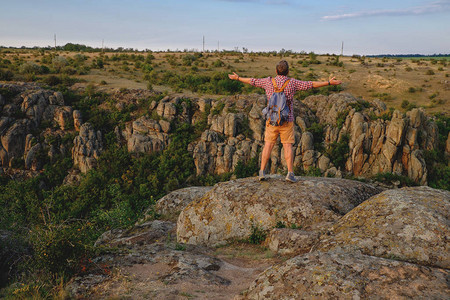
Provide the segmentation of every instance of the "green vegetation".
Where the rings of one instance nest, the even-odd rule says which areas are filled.
[[[446,140],[450,131],[450,117],[446,116],[442,114],[435,114],[435,121],[438,128],[438,145],[436,149],[432,150],[428,150],[424,151],[424,158],[427,166],[428,174],[428,185],[432,187],[441,189],[450,190],[450,166],[449,157],[445,155]]]
[[[417,107],[416,104],[413,103],[408,101],[409,100],[403,100],[401,104],[401,107],[406,110],[404,111],[408,111],[412,110],[412,109]]]
[[[399,182],[399,186],[403,187],[406,186],[416,186],[417,184],[413,181],[409,177],[392,173],[377,173],[373,178],[374,180],[385,183],[389,184],[393,184],[395,182]]]
[[[258,160],[259,156],[255,156],[248,161],[248,163],[244,163],[243,161],[239,161],[236,166],[235,169],[234,174],[235,174],[237,178],[243,178],[247,177],[256,176],[257,173],[259,169]]]
[[[132,226],[142,217],[145,210],[152,207],[158,199],[172,190],[191,184],[210,184],[229,179],[231,174],[200,177],[195,177],[195,168],[192,156],[186,151],[188,144],[198,137],[202,124],[191,125],[175,120],[169,146],[160,153],[133,155],[116,143],[114,131],[115,127],[130,119],[130,112],[146,108],[152,101],[159,101],[160,95],[147,99],[132,107],[126,107],[121,111],[114,110],[109,95],[93,91],[88,95],[76,95],[66,91],[66,98],[73,106],[82,111],[87,121],[102,129],[105,139],[105,149],[98,160],[97,166],[82,177],[78,185],[63,185],[62,182],[72,165],[70,157],[60,157],[55,163],[44,166],[44,172],[36,177],[22,181],[12,180],[4,175],[0,176],[0,229],[10,231],[33,252],[31,256],[24,251],[18,260],[21,277],[14,277],[9,280],[25,283],[34,282],[40,286],[34,297],[47,298],[60,278],[64,281],[95,266],[89,259],[98,253],[99,249],[93,246],[94,242],[102,232],[115,228],[126,228]],[[48,139],[48,143],[56,145],[63,144],[70,148],[74,136],[69,134],[61,139]],[[5,290],[1,297],[18,290]],[[31,292],[27,290],[23,297],[31,297]],[[105,110],[105,106],[110,105],[112,111]],[[10,98],[14,95],[2,92]],[[183,99],[189,106],[189,100]]]
[[[336,168],[341,168],[341,170],[345,170],[345,162],[346,162],[349,155],[349,136],[348,134],[344,134],[338,142],[334,142],[329,145],[325,153],[326,153],[329,158]]]
[[[312,123],[311,127],[307,128],[307,131],[311,133],[312,133],[313,137],[314,148],[315,150],[320,152],[323,150],[324,146],[323,147],[324,133],[324,125],[317,122],[313,122],[315,123]]]
[[[261,228],[260,229],[259,225],[252,224],[251,230],[251,234],[248,239],[248,242],[251,244],[260,244],[265,240],[267,236],[267,232]]]

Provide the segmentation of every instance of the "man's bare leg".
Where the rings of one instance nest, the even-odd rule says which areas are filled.
[[[265,175],[264,171],[265,169],[271,154],[272,150],[274,146],[274,143],[265,142],[265,143],[262,154],[260,171],[259,174],[259,180],[263,180],[265,179]]]
[[[287,144],[283,144],[283,146],[285,157],[286,163],[288,168],[288,172],[293,172],[293,147],[291,143],[285,143]]]
[[[295,178],[293,171],[293,156],[294,158],[293,152],[293,148],[291,143],[287,144],[283,144],[284,151],[286,162],[288,169],[288,173],[286,177],[286,181],[288,181],[294,183],[298,181],[299,180]]]

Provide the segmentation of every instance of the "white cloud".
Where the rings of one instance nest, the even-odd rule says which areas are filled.
[[[398,16],[417,15],[421,15],[446,11],[450,11],[450,0],[444,0],[440,1],[432,2],[425,5],[401,9],[383,10],[363,11],[351,13],[340,14],[334,15],[324,16],[320,19],[327,21],[339,20],[346,19],[363,17],[382,16]]]

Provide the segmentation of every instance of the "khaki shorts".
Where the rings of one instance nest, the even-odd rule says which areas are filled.
[[[265,142],[274,143],[276,143],[278,136],[279,135],[280,135],[281,141],[283,144],[292,144],[295,142],[294,133],[294,123],[292,122],[288,122],[284,124],[281,126],[274,126],[270,125],[267,121],[266,125],[265,134],[265,139],[264,137]]]

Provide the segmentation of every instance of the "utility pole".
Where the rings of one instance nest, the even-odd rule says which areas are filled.
[[[220,52],[219,42],[218,40],[217,47],[218,52]]]
[[[102,53],[104,53],[104,39],[102,39]]]
[[[56,34],[54,34],[54,38],[55,48],[55,52],[56,50]]]
[[[204,53],[205,51],[205,37],[203,34],[203,49],[202,47]]]
[[[345,41],[342,41],[341,52],[341,56],[343,56],[344,42]]]

